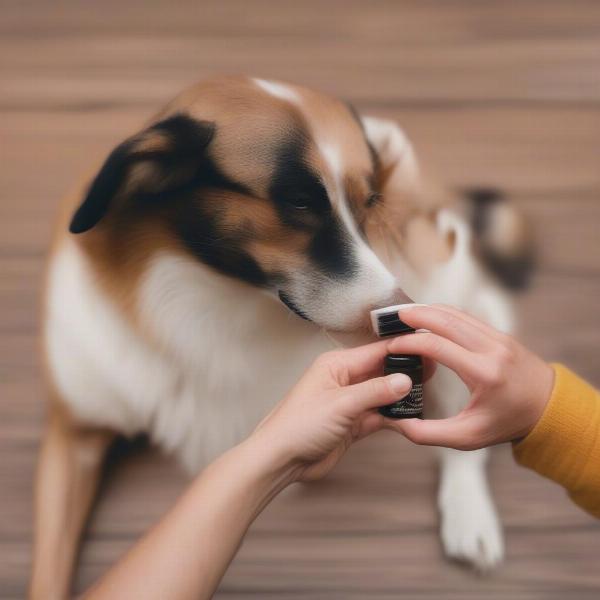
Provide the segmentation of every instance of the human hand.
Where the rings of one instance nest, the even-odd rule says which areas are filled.
[[[531,431],[540,418],[549,399],[553,388],[554,374],[550,366],[511,337],[498,331],[475,318],[454,308],[442,305],[416,306],[401,309],[399,314],[402,321],[415,328],[428,330],[398,337],[388,342],[388,353],[418,354],[441,363],[456,372],[471,391],[471,401],[463,411],[454,417],[438,420],[407,419],[389,422],[388,427],[399,431],[412,441],[419,444],[442,446],[465,450],[472,450],[524,437]]]
[[[400,373],[382,377],[383,360],[387,352],[387,342],[381,341],[355,348],[326,352],[318,357],[288,394],[259,425],[251,438],[263,445],[267,452],[290,467],[292,481],[319,479],[330,471],[354,442],[386,426],[388,421],[375,410],[379,407],[391,403],[407,394],[411,386],[410,378]]]
[[[163,598],[167,589],[172,598],[211,598],[221,578],[252,521],[284,487],[295,481],[321,478],[334,466],[351,444],[384,426],[384,418],[374,409],[407,395],[411,385],[410,379],[401,373],[380,378],[387,344],[381,341],[351,349],[328,352],[318,357],[294,387],[245,441],[227,451],[204,469],[168,514],[88,594],[89,598],[114,598],[115,594],[124,597]],[[173,548],[179,557],[166,569],[161,567],[172,558]],[[199,543],[207,546],[204,551],[188,552]],[[149,571],[155,574],[150,580],[143,575]]]

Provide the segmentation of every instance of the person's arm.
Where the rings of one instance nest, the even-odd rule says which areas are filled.
[[[398,337],[389,343],[390,352],[421,354],[452,369],[461,377],[472,393],[470,404],[457,416],[441,420],[425,420],[409,419],[387,424],[389,428],[397,430],[416,443],[451,447],[464,450],[475,449],[512,440],[516,461],[561,484],[577,504],[595,516],[600,518],[600,393],[562,366],[550,366],[511,337],[500,332],[467,314],[447,306],[436,305],[427,307],[416,306],[400,310],[400,318],[413,327],[429,331]]]
[[[109,571],[85,596],[89,600],[143,598],[147,600],[168,598],[172,600],[210,598],[235,554],[247,529],[255,518],[277,493],[292,482],[320,478],[330,471],[352,443],[382,428],[384,420],[375,409],[405,395],[411,387],[410,378],[400,374],[378,377],[386,350],[386,342],[378,342],[363,347],[326,353],[317,359],[297,384],[248,439],[223,455],[204,470],[168,514]]]
[[[563,365],[554,364],[555,380],[553,391],[542,416],[528,435],[522,440],[513,443],[513,453],[518,463],[533,470],[565,487],[573,501],[593,515],[600,518],[600,393]]]
[[[236,552],[242,538],[252,521],[278,492],[291,482],[291,474],[286,465],[280,464],[263,448],[249,440],[227,452],[206,468],[168,514],[120,561],[109,572],[85,597],[91,599],[127,599],[131,598],[158,599],[210,598]]]

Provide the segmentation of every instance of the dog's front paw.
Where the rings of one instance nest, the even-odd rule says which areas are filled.
[[[439,501],[441,516],[441,538],[445,553],[450,558],[468,563],[479,571],[489,571],[503,560],[504,546],[502,530],[496,511],[484,481],[469,483],[459,478],[449,480],[441,491]]]

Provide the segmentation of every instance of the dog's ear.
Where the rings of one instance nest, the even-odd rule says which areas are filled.
[[[369,116],[361,116],[360,119],[367,139],[373,151],[378,173],[378,185],[382,190],[389,186],[395,189],[414,189],[419,179],[419,169],[412,145],[404,132],[395,122],[385,119]]]
[[[94,227],[108,211],[110,206],[125,197],[129,198],[142,196],[157,197],[164,193],[184,186],[195,178],[205,157],[205,151],[214,134],[215,128],[213,123],[199,121],[187,116],[179,114],[161,121],[126,140],[114,149],[93,181],[83,201],[72,218],[69,229],[71,233],[82,233]]]

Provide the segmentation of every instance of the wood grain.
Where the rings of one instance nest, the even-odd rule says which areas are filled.
[[[549,359],[562,360],[597,384],[600,330],[597,303],[600,292],[600,3],[592,1],[354,1],[244,1],[53,3],[2,1],[0,25],[0,538],[0,599],[23,598],[29,564],[32,476],[45,407],[38,354],[38,298],[43,261],[58,200],[84,170],[97,161],[182,86],[215,72],[240,72],[298,82],[328,90],[353,102],[360,110],[398,119],[410,133],[428,171],[450,185],[494,184],[509,192],[535,222],[540,248],[540,268],[532,289],[518,300],[523,339]],[[285,493],[257,521],[219,590],[217,598],[346,599],[437,598],[596,599],[599,586],[600,526],[573,506],[559,488],[514,465],[508,447],[494,451],[490,476],[506,529],[508,557],[505,565],[489,577],[479,577],[442,558],[436,534],[435,467],[430,453],[384,433],[355,447],[329,480]],[[111,464],[84,546],[76,586],[80,591],[102,573],[174,501],[186,480],[171,460],[138,443]]]

